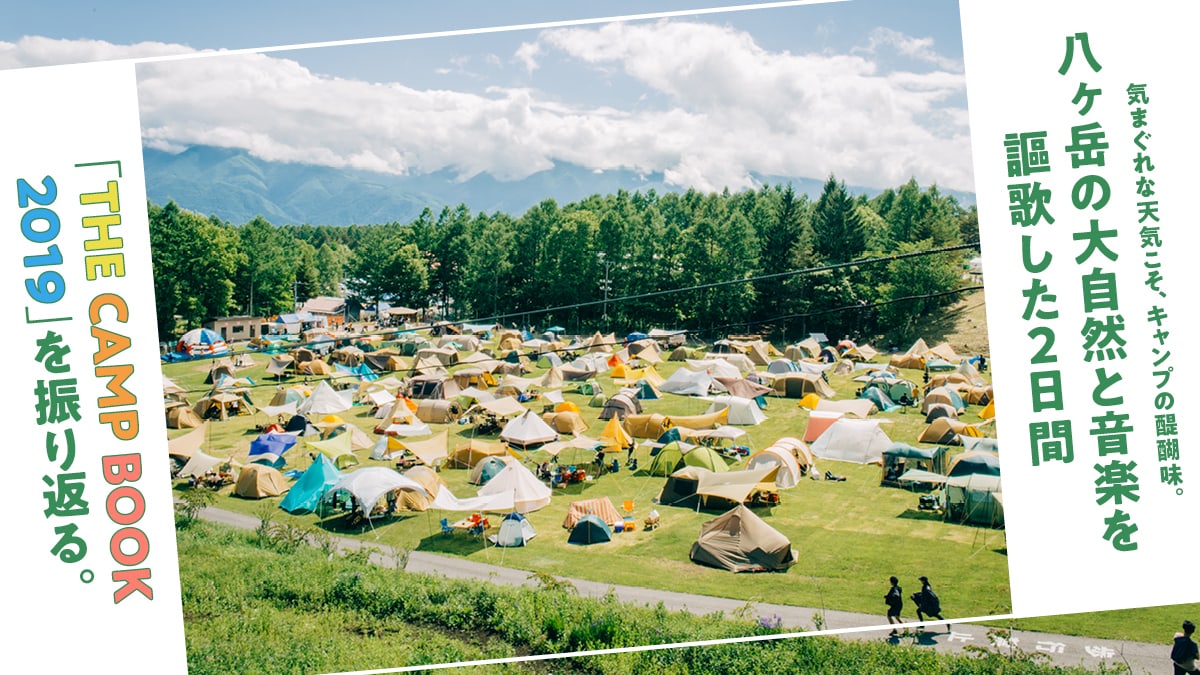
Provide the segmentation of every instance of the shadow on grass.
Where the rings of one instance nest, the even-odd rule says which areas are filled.
[[[420,540],[416,550],[433,553],[444,553],[465,556],[482,550],[488,546],[485,537],[472,535],[465,532],[454,532],[443,534],[439,533],[428,536]]]
[[[899,518],[924,521],[944,521],[943,516],[935,511],[931,511],[914,509],[907,509],[896,517]]]

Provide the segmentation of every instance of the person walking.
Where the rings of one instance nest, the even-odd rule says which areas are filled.
[[[889,580],[891,585],[884,599],[887,606],[887,618],[890,624],[902,625],[901,614],[903,603],[902,589],[898,584],[898,578],[892,575]],[[896,637],[898,633],[895,628],[890,632],[889,637]]]
[[[917,617],[920,622],[924,622],[926,616],[945,621],[941,613],[940,600],[932,588],[926,575],[918,578],[922,585],[921,591],[910,596],[916,606]]]
[[[1189,620],[1185,620],[1182,625],[1182,632],[1175,634],[1174,641],[1170,656],[1174,667],[1174,675],[1180,675],[1196,673],[1200,673],[1196,663],[1197,658],[1200,657],[1200,648],[1191,637],[1195,630],[1195,625]]]

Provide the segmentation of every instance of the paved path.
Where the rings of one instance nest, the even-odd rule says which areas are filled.
[[[778,618],[784,628],[800,631],[816,630],[818,616],[823,630],[851,631],[839,634],[842,639],[880,640],[956,653],[970,644],[1006,652],[1011,649],[1046,654],[1055,664],[1081,665],[1097,670],[1103,661],[1110,664],[1127,663],[1136,675],[1171,673],[1170,642],[1161,644],[1115,641],[1016,630],[1008,640],[990,635],[991,627],[966,623],[928,622],[923,630],[906,637],[888,638],[889,629],[862,629],[887,623],[883,616],[754,602],[749,604],[748,617]],[[721,611],[728,614],[748,608],[745,601],[669,591],[614,585],[567,577],[582,595],[601,597],[611,593],[623,601],[654,606],[661,602],[667,609],[684,610],[700,615]],[[529,572],[452,557],[414,551],[409,554],[406,571],[441,575],[450,578],[481,579],[514,586],[536,586],[537,582],[529,578]],[[257,528],[260,522],[256,517],[209,507],[200,515],[207,520],[250,530]],[[338,546],[345,551],[368,546],[379,549],[372,559],[381,566],[396,567],[398,558],[390,548],[353,538],[337,537]]]

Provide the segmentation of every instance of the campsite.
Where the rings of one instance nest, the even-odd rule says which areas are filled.
[[[879,613],[878,584],[892,573],[909,580],[925,574],[937,580],[948,616],[975,616],[1008,612],[1008,581],[998,476],[953,478],[943,474],[968,443],[996,443],[987,412],[991,392],[952,410],[961,434],[940,434],[941,445],[917,441],[937,420],[906,394],[922,395],[927,375],[962,391],[985,389],[989,379],[948,347],[933,346],[957,360],[946,372],[895,366],[913,350],[879,354],[865,345],[777,345],[739,340],[670,346],[645,337],[601,334],[564,337],[552,351],[516,331],[492,328],[471,336],[433,336],[429,330],[342,334],[327,358],[328,376],[293,367],[302,342],[263,352],[234,347],[225,357],[163,363],[166,414],[207,398],[232,401],[169,432],[179,466],[210,456],[213,471],[264,467],[270,478],[216,480],[217,508],[404,549],[454,556],[542,574],[801,606]],[[770,566],[713,564],[730,558],[727,552],[693,554],[703,530],[736,507],[750,513],[779,552]],[[860,397],[880,377],[904,405]],[[924,450],[883,462],[893,443]],[[823,364],[821,347],[858,355]],[[339,482],[333,497],[314,498],[314,487]],[[205,480],[178,477],[176,490],[185,491]],[[957,480],[958,502],[930,504],[955,490]],[[291,424],[297,411],[307,410],[307,425]],[[340,490],[355,474],[364,487]],[[792,377],[804,366],[816,372],[813,378]],[[564,528],[573,514],[588,527]],[[981,296],[968,305],[982,313]],[[912,468],[912,480],[895,481]],[[275,423],[279,434],[261,433]]]

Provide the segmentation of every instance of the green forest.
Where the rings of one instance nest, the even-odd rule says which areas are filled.
[[[573,332],[645,330],[654,327],[694,330],[705,338],[746,331],[789,340],[817,331],[863,339],[882,336],[900,343],[919,333],[919,319],[956,300],[966,260],[978,254],[978,214],[933,187],[922,190],[915,179],[873,197],[853,195],[831,174],[816,201],[779,184],[735,193],[631,193],[624,191],[562,205],[547,199],[521,215],[474,213],[464,204],[435,213],[428,208],[414,221],[351,226],[275,225],[260,217],[239,225],[189,212],[174,203],[149,207],[159,333],[165,342],[211,318],[235,314],[266,316],[294,311],[295,303],[320,295],[346,296],[352,310],[382,302],[416,308],[438,307],[444,319],[541,327],[558,324]],[[945,248],[952,250],[925,255],[921,252]]]

